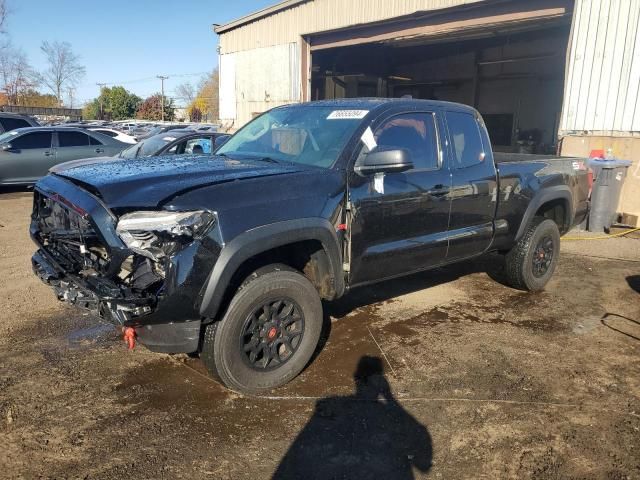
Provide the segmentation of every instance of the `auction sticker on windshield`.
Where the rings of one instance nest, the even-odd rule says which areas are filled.
[[[361,119],[365,117],[369,112],[368,110],[335,110],[328,115],[327,120],[352,119]]]

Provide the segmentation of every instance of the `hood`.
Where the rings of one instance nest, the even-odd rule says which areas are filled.
[[[170,156],[160,157],[150,157],[136,160],[112,158],[107,160],[91,159],[68,162],[51,171],[54,174],[70,180],[97,195],[111,208],[126,207],[154,207],[182,193],[202,187],[239,180],[268,176],[289,174],[307,169],[303,165],[285,164],[278,164],[257,160],[235,160],[224,157],[206,155],[183,157]]]
[[[49,169],[49,172],[56,173],[56,174],[63,171],[74,167],[86,165],[91,165],[104,162],[118,160],[118,157],[108,156],[101,157],[95,157],[80,159],[73,160],[65,162],[55,165]]]

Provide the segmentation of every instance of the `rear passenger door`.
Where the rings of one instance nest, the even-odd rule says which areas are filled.
[[[83,132],[75,131],[57,131],[58,145],[56,152],[56,159],[57,163],[84,158],[93,157],[103,154],[105,150],[99,145],[92,145],[91,141],[93,138]]]
[[[446,110],[445,115],[448,133],[448,146],[449,164],[452,172],[451,209],[449,224],[449,247],[447,260],[461,259],[483,253],[492,244],[496,206],[497,176],[489,141],[480,117],[466,111]]]
[[[46,174],[48,170],[55,162],[55,152],[52,146],[52,131],[28,132],[14,138],[10,142],[11,148],[0,153],[0,182],[13,183],[32,183]]]

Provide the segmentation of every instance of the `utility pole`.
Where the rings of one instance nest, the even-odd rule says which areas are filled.
[[[107,84],[108,83],[96,83],[96,85],[100,87],[100,92],[99,96],[100,104],[100,120],[104,120],[103,105],[102,91],[103,89]]]
[[[68,87],[69,106],[69,108],[73,108],[74,100],[75,88],[71,88],[73,87],[69,88]]]
[[[161,80],[161,119],[164,123],[164,103],[165,99],[164,94],[164,80],[168,79],[170,77],[166,76],[158,75],[157,78]]]

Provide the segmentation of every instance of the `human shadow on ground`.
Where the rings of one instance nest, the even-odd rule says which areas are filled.
[[[382,359],[363,355],[354,374],[355,390],[354,395],[323,398],[317,401],[313,415],[294,441],[280,463],[272,479],[279,480],[300,478],[305,480],[339,478],[402,480],[414,478],[414,469],[424,473],[430,470],[432,461],[432,442],[428,430],[407,412],[394,397],[384,375]]]
[[[640,275],[634,275],[626,277],[626,280],[628,284],[635,292],[640,293]]]

